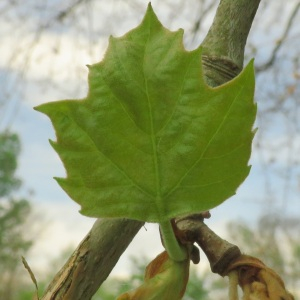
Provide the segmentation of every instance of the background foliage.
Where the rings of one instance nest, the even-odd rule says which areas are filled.
[[[0,135],[0,299],[17,299],[19,291],[19,285],[23,280],[19,278],[20,270],[20,256],[26,254],[32,245],[32,240],[26,234],[26,230],[25,226],[31,210],[31,206],[28,200],[14,196],[15,190],[20,186],[21,182],[15,175],[17,167],[17,162],[20,151],[20,142],[17,135],[7,132],[5,132]]]

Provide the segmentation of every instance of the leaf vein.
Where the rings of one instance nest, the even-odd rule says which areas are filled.
[[[145,194],[150,197],[153,198],[153,195],[152,195],[147,191],[141,187],[131,178],[128,175],[122,168],[111,159],[107,156],[97,147],[96,143],[90,134],[82,128],[75,118],[70,115],[65,115],[74,123],[88,138],[91,142],[91,143],[94,147],[96,151],[95,152],[99,154],[112,165],[128,180],[132,183],[132,185]]]
[[[224,117],[220,123],[220,124],[215,132],[200,155],[199,157],[185,174],[179,179],[177,183],[166,195],[167,198],[170,194],[171,194],[179,187],[181,183],[189,173],[198,163],[203,157],[208,149],[210,145],[218,133],[221,129],[225,121],[229,115],[233,105],[238,98],[244,88],[244,86],[243,86],[233,99]]]

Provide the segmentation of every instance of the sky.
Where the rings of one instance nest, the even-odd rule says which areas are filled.
[[[2,86],[9,96],[9,100],[2,109],[4,113],[0,119],[0,126],[7,127],[21,135],[22,151],[19,164],[18,175],[23,181],[22,193],[33,191],[31,198],[34,208],[36,242],[27,259],[33,270],[42,270],[51,264],[51,260],[59,255],[64,249],[76,246],[88,232],[95,220],[80,215],[78,205],[72,201],[56,183],[53,177],[64,177],[65,173],[61,161],[48,142],[49,139],[55,140],[55,135],[49,119],[45,116],[33,110],[33,107],[48,101],[84,97],[87,92],[87,69],[84,65],[98,62],[104,54],[110,33],[117,37],[139,23],[144,13],[146,5],[145,1],[138,1],[134,9],[120,1],[114,1],[116,5],[105,5],[103,1],[91,21],[90,28],[97,28],[94,35],[87,36],[83,29],[86,18],[77,19],[75,29],[69,27],[78,15],[74,14],[71,18],[48,28],[42,36],[38,36],[38,44],[32,46],[33,28],[55,14],[55,9],[59,2],[54,0],[43,15],[38,10],[20,7],[18,12],[11,11],[11,22],[21,22],[14,19],[15,15],[27,16],[21,28],[19,26],[14,34],[9,34],[11,28],[4,21],[0,21],[2,28],[2,39],[0,63],[0,78],[3,78]],[[272,169],[268,169],[269,175],[266,172],[263,157],[271,156],[268,151],[260,152],[255,147],[250,162],[252,168],[249,176],[238,190],[237,194],[212,211],[212,218],[206,223],[221,236],[226,236],[225,224],[229,221],[238,219],[253,224],[269,205],[262,205],[265,194],[267,176],[272,176]],[[137,253],[148,256],[157,255],[161,249],[157,225],[148,223],[136,237],[114,270],[115,275],[128,272],[128,257]],[[157,1],[151,1],[164,25],[174,30],[180,27],[184,28],[187,36],[191,32],[190,21],[186,16],[187,6],[180,7],[179,1],[175,1],[172,9],[167,5],[161,4]],[[275,124],[266,136],[275,146],[284,142],[283,120],[279,119],[279,123]],[[282,206],[289,213],[296,215],[300,213],[299,199],[297,193],[290,192],[289,197],[289,207]],[[282,151],[275,147],[276,165],[286,164],[286,156],[291,155],[286,149]],[[286,193],[280,188],[280,192],[275,187],[282,184],[272,177],[272,192],[285,198]],[[203,29],[208,28],[214,14],[209,14],[204,20]],[[190,47],[201,40],[201,34],[196,36],[193,42],[189,39],[186,46]],[[259,53],[258,62],[268,55],[268,46]],[[293,152],[300,148],[300,136],[293,143]],[[278,23],[269,35],[273,35],[282,28]],[[89,16],[90,12],[82,10],[79,16]],[[27,65],[23,63],[26,55],[31,58]],[[298,169],[292,172],[292,176],[299,174]],[[28,46],[33,48],[27,54]],[[118,22],[114,22],[113,15]],[[297,185],[296,178],[293,184]]]

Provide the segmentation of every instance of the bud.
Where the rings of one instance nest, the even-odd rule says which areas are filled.
[[[180,300],[184,295],[189,276],[189,259],[179,262],[170,259],[166,251],[164,251],[153,260],[146,268],[144,280],[143,284],[135,290],[130,291],[123,294],[118,297],[117,300]]]

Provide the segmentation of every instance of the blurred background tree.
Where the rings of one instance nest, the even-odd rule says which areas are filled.
[[[21,186],[21,181],[14,176],[17,168],[17,161],[20,151],[20,143],[18,135],[7,132],[5,132],[0,135],[0,299],[7,299],[5,300],[17,299],[18,289],[22,284],[22,278],[20,281],[19,273],[21,265],[21,255],[25,255],[32,245],[33,241],[32,237],[27,236],[27,229],[25,226],[30,214],[31,207],[29,201],[23,198],[14,197],[14,191]]]

